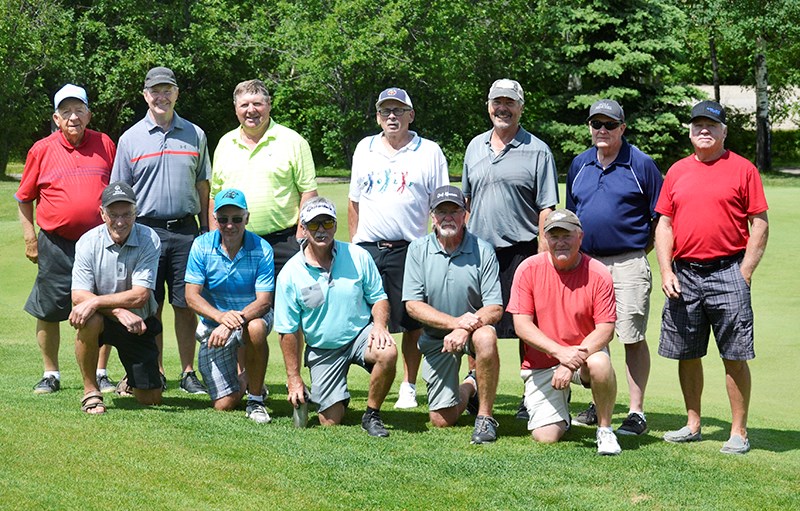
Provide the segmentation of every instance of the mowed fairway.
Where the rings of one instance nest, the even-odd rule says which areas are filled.
[[[34,319],[21,310],[35,275],[35,266],[26,260],[13,194],[18,184],[0,181],[0,390],[0,509],[172,510],[195,509],[524,509],[583,510],[626,509],[669,510],[682,509],[723,510],[800,509],[800,417],[796,392],[800,385],[800,269],[800,187],[767,186],[770,208],[770,239],[767,252],[753,280],[757,357],[751,364],[754,384],[748,428],[753,449],[747,456],[725,456],[718,452],[729,431],[729,413],[721,362],[713,345],[705,361],[704,441],[690,445],[671,445],[660,440],[664,431],[684,425],[685,416],[677,378],[677,364],[656,355],[663,296],[653,256],[654,287],[650,323],[652,373],[646,397],[646,412],[651,431],[641,438],[620,437],[623,453],[615,458],[595,455],[594,429],[575,427],[555,446],[534,445],[524,425],[512,418],[521,394],[516,340],[501,341],[501,379],[496,409],[500,438],[495,445],[469,445],[473,419],[465,415],[454,429],[436,430],[427,423],[427,409],[393,411],[399,375],[384,407],[383,417],[392,434],[388,439],[371,439],[359,427],[366,399],[367,373],[355,366],[351,372],[352,404],[343,427],[321,429],[313,412],[308,430],[294,430],[286,398],[284,369],[276,335],[270,336],[270,360],[267,377],[273,423],[259,426],[245,419],[243,410],[231,413],[212,412],[207,396],[189,396],[176,388],[180,369],[170,316],[165,319],[165,357],[170,385],[161,407],[141,409],[132,398],[107,398],[108,414],[92,418],[80,412],[81,383],[73,352],[74,332],[67,324],[62,327],[61,365],[63,390],[55,395],[33,396],[31,388],[41,375],[41,359],[34,335]],[[621,347],[614,340],[611,349],[620,385],[613,425],[618,426],[627,412],[627,393]],[[338,237],[346,239],[346,184],[322,184],[319,192],[335,200],[341,213]],[[573,390],[573,414],[583,409],[590,398],[588,390]],[[114,353],[110,366],[111,377],[117,380],[123,371]]]

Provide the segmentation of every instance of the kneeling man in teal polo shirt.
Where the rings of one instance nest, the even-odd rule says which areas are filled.
[[[350,399],[347,383],[348,368],[354,363],[363,367],[371,374],[366,411],[362,418],[362,428],[372,436],[385,437],[389,434],[381,419],[379,411],[395,377],[397,352],[392,336],[388,331],[389,304],[377,267],[368,252],[359,246],[334,240],[337,227],[335,206],[326,198],[316,197],[305,202],[299,214],[304,237],[301,250],[289,260],[278,277],[276,289],[275,329],[279,334],[287,373],[288,399],[295,408],[306,402],[305,385],[300,374],[300,356],[303,334],[306,342],[304,358],[311,377],[311,401],[318,406],[320,424],[327,426],[341,423]]]
[[[423,378],[427,382],[430,419],[435,427],[453,426],[465,409],[477,415],[471,443],[479,444],[496,441],[498,423],[492,416],[499,371],[499,358],[497,348],[497,335],[494,325],[502,316],[502,297],[499,279],[499,265],[492,246],[467,231],[465,199],[460,189],[452,186],[442,186],[433,192],[429,202],[434,232],[412,242],[408,249],[403,287],[403,298],[410,316],[424,325],[418,345],[423,355]],[[458,372],[464,352],[476,358],[476,372],[472,372],[459,384]]]

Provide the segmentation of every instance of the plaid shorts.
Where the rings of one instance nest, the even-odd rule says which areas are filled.
[[[681,360],[697,359],[706,356],[711,330],[714,334],[720,355],[725,360],[749,360],[755,358],[754,345],[753,316],[750,289],[741,274],[739,262],[734,261],[729,266],[708,272],[696,270],[686,263],[674,262],[673,267],[681,288],[681,295],[676,299],[667,299],[663,309],[659,354],[667,358]]]
[[[242,330],[238,329],[232,332],[225,346],[209,348],[207,342],[211,332],[217,327],[210,327],[200,320],[196,332],[196,338],[200,344],[198,359],[198,368],[207,387],[210,398],[214,401],[226,396],[240,391],[238,364],[238,349],[244,345],[242,338]],[[273,325],[273,311],[271,308],[268,313],[261,318],[266,323],[268,335]]]

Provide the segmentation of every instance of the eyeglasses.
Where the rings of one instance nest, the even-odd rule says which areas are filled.
[[[233,216],[231,217],[223,216],[216,217],[218,223],[224,225],[228,225],[229,221],[235,224],[239,224],[243,222],[244,218],[243,216]]]
[[[135,214],[134,212],[129,212],[121,214],[113,214],[107,211],[106,210],[106,214],[111,221],[116,221],[121,220],[128,221],[133,219]]]
[[[325,220],[321,222],[319,221],[310,221],[305,224],[306,228],[310,231],[317,231],[321,227],[327,230],[332,229],[335,224],[335,220],[329,219],[330,220]]]
[[[612,131],[618,128],[622,123],[617,121],[606,121],[592,120],[589,124],[593,129],[598,130],[604,127],[607,131]]]
[[[412,110],[411,108],[384,108],[378,110],[379,115],[384,118],[387,118],[394,114],[396,118],[405,115],[403,114]]]
[[[175,88],[171,86],[166,87],[157,89],[152,87],[147,89],[151,96],[158,97],[169,97],[174,93]]]

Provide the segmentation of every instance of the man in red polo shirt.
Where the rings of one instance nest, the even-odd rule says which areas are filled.
[[[37,338],[44,362],[44,376],[33,389],[36,394],[52,393],[60,389],[58,354],[60,342],[59,323],[68,319],[71,309],[71,278],[76,242],[86,231],[102,223],[99,206],[101,193],[108,183],[116,151],[115,145],[107,135],[86,128],[91,118],[86,90],[68,83],[55,94],[53,120],[58,129],[49,136],[35,143],[28,153],[20,185],[16,195],[26,248],[26,257],[39,267],[37,277],[24,309],[37,319]],[[98,365],[98,387],[105,392],[115,390],[108,378],[106,368],[110,347],[104,347]],[[34,209],[39,230],[38,237],[34,225]]]
[[[718,102],[702,101],[692,108],[689,134],[694,150],[693,154],[675,163],[668,171],[656,207],[659,218],[655,233],[655,245],[662,278],[662,290],[667,297],[663,310],[659,354],[667,358],[678,360],[679,378],[687,413],[686,425],[677,430],[665,432],[664,440],[674,443],[701,441],[701,397],[703,386],[702,358],[706,353],[712,329],[725,368],[726,384],[732,415],[730,436],[720,451],[729,454],[745,454],[750,448],[746,427],[751,385],[751,378],[747,361],[754,358],[753,311],[751,305],[751,278],[765,250],[768,237],[768,207],[759,173],[752,163],[724,147],[727,131],[725,110]]]

